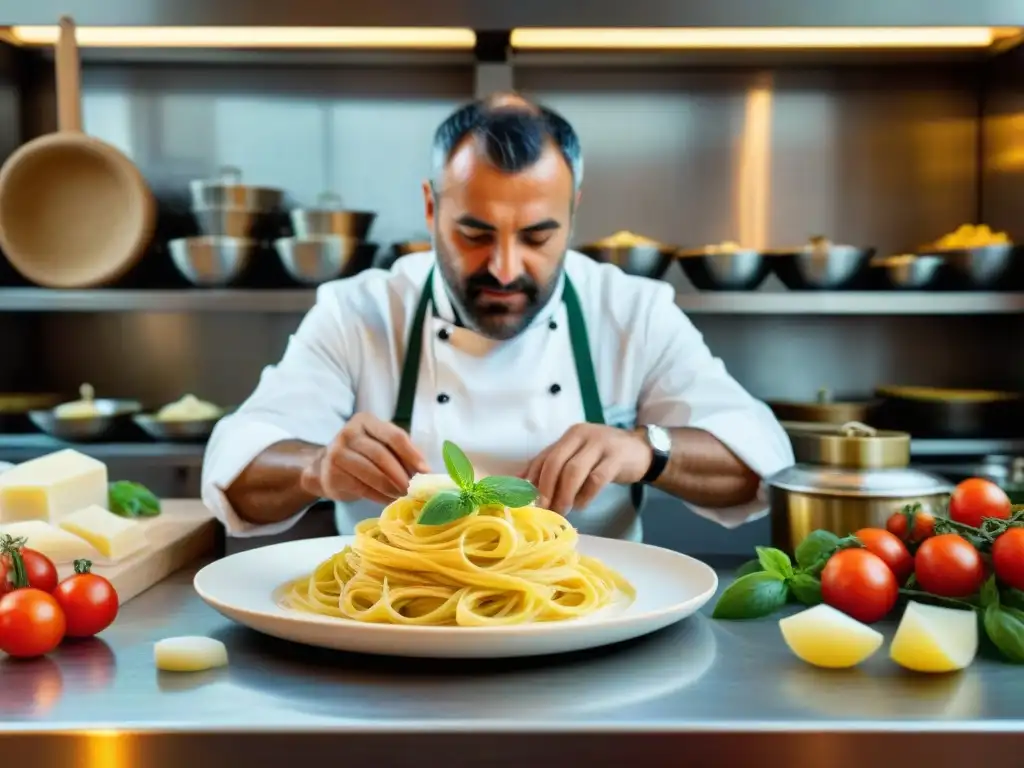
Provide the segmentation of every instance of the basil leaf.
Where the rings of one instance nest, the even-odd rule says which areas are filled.
[[[475,477],[472,464],[460,448],[450,441],[444,441],[442,449],[443,460],[450,476],[460,489],[467,490],[473,488]]]
[[[1024,624],[1019,617],[1010,611],[1002,609],[998,604],[991,604],[985,609],[983,621],[986,634],[999,651],[1010,661],[1014,663],[1024,663]]]
[[[742,564],[736,571],[735,576],[738,578],[753,573],[760,572],[764,570],[759,560],[760,559],[753,559]]]
[[[788,580],[788,585],[794,596],[799,602],[807,606],[819,605],[822,601],[821,584],[819,580],[805,573],[798,573]]]
[[[517,508],[526,506],[534,502],[538,496],[538,492],[534,485],[525,479],[503,476],[490,476],[482,479],[475,484],[474,491],[478,494],[480,499],[488,499],[487,503],[499,503],[510,508]]]
[[[991,576],[984,584],[980,592],[980,603],[983,608],[992,605],[1000,606],[1000,597],[998,588],[996,582],[995,576]]]
[[[1005,588],[1001,594],[1001,602],[1004,607],[1011,607],[1017,609],[1024,609],[1024,591],[1012,588]]]
[[[161,513],[161,504],[159,498],[142,484],[129,481],[118,481],[108,485],[108,507],[110,511],[120,516],[132,518],[137,517],[155,517]]]
[[[786,604],[788,596],[788,587],[785,580],[774,574],[763,571],[746,575],[736,580],[721,595],[713,611],[713,618],[734,620],[760,618],[769,615]]]
[[[441,525],[452,522],[468,515],[474,510],[472,504],[467,504],[458,491],[451,490],[444,490],[435,494],[424,506],[417,521],[421,525]]]
[[[777,549],[765,547],[756,547],[755,550],[758,556],[758,560],[764,571],[775,574],[784,578],[787,578],[793,575],[793,568],[790,558],[783,552]]]
[[[830,557],[838,547],[841,539],[834,533],[820,529],[811,532],[797,547],[794,554],[799,568],[810,568],[814,566],[823,558]]]

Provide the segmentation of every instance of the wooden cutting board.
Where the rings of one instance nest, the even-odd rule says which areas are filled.
[[[198,500],[194,499],[162,500],[162,513],[154,518],[140,519],[140,524],[146,527],[148,547],[113,565],[95,565],[92,571],[109,579],[118,593],[122,605],[186,565],[212,552],[215,546],[217,524],[212,513]],[[59,577],[63,579],[74,572],[73,564],[58,565]]]

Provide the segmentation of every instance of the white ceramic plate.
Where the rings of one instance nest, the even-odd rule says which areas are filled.
[[[655,546],[581,535],[578,550],[619,571],[636,588],[637,599],[630,604],[613,604],[583,619],[499,627],[422,627],[365,623],[309,614],[278,606],[273,595],[285,582],[309,573],[318,564],[351,543],[354,537],[331,537],[288,542],[238,553],[205,566],[194,578],[194,587],[202,599],[226,617],[265,634],[299,643],[347,651],[401,656],[439,658],[492,658],[530,656],[575,651],[625,641],[662,629],[696,612],[714,595],[719,581],[713,569],[694,558]]]

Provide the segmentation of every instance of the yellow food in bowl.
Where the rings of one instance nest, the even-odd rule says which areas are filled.
[[[199,399],[193,395],[189,394],[177,401],[164,406],[155,414],[155,420],[163,422],[207,421],[220,418],[223,412],[221,408],[211,403]]]
[[[959,250],[984,247],[994,245],[1004,245],[1012,242],[1006,232],[1000,231],[993,231],[986,225],[982,224],[976,225],[962,224],[953,232],[940,237],[934,244],[934,248],[941,250]]]
[[[594,243],[595,246],[609,248],[624,248],[640,246],[659,246],[662,244],[657,241],[629,231],[624,230],[615,233]]]

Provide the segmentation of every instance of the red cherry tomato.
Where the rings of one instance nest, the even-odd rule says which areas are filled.
[[[872,623],[885,617],[895,605],[898,595],[898,584],[892,570],[881,558],[866,549],[852,548],[839,551],[830,558],[821,574],[822,599],[825,603],[864,623]]]
[[[985,567],[980,554],[970,542],[956,534],[943,534],[928,539],[919,547],[915,556],[915,574],[918,582],[922,589],[936,595],[953,598],[966,597],[978,591],[985,579]]]
[[[38,551],[22,547],[19,551],[23,563],[29,586],[44,592],[50,593],[56,588],[58,581],[58,574],[54,563],[47,557]],[[0,595],[5,594],[15,588],[14,581],[15,576],[14,569],[10,554],[4,554],[0,559]]]
[[[1020,590],[1024,590],[1024,528],[1014,527],[1007,530],[994,541],[991,551],[993,565],[997,578],[1007,586]]]
[[[980,478],[969,478],[956,486],[951,495],[949,503],[949,518],[956,522],[979,528],[984,518],[992,518],[1005,519],[1011,516],[1011,502],[1006,493],[996,483]]]
[[[874,528],[866,528],[858,531],[854,534],[861,542],[867,550],[881,558],[892,571],[900,585],[905,583],[913,571],[914,567],[914,560],[904,543],[896,536],[886,530]]]
[[[66,616],[66,634],[70,637],[91,637],[102,631],[112,624],[118,613],[119,603],[118,595],[109,581],[103,577],[88,571],[92,564],[85,560],[75,561],[75,573],[60,583],[53,594]]]
[[[931,513],[921,510],[915,510],[911,512],[899,511],[890,516],[886,524],[886,530],[907,544],[916,544],[934,535],[935,518]]]
[[[15,589],[0,599],[0,650],[13,657],[26,658],[41,656],[53,650],[64,637],[66,624],[63,612],[52,595],[34,588]]]

